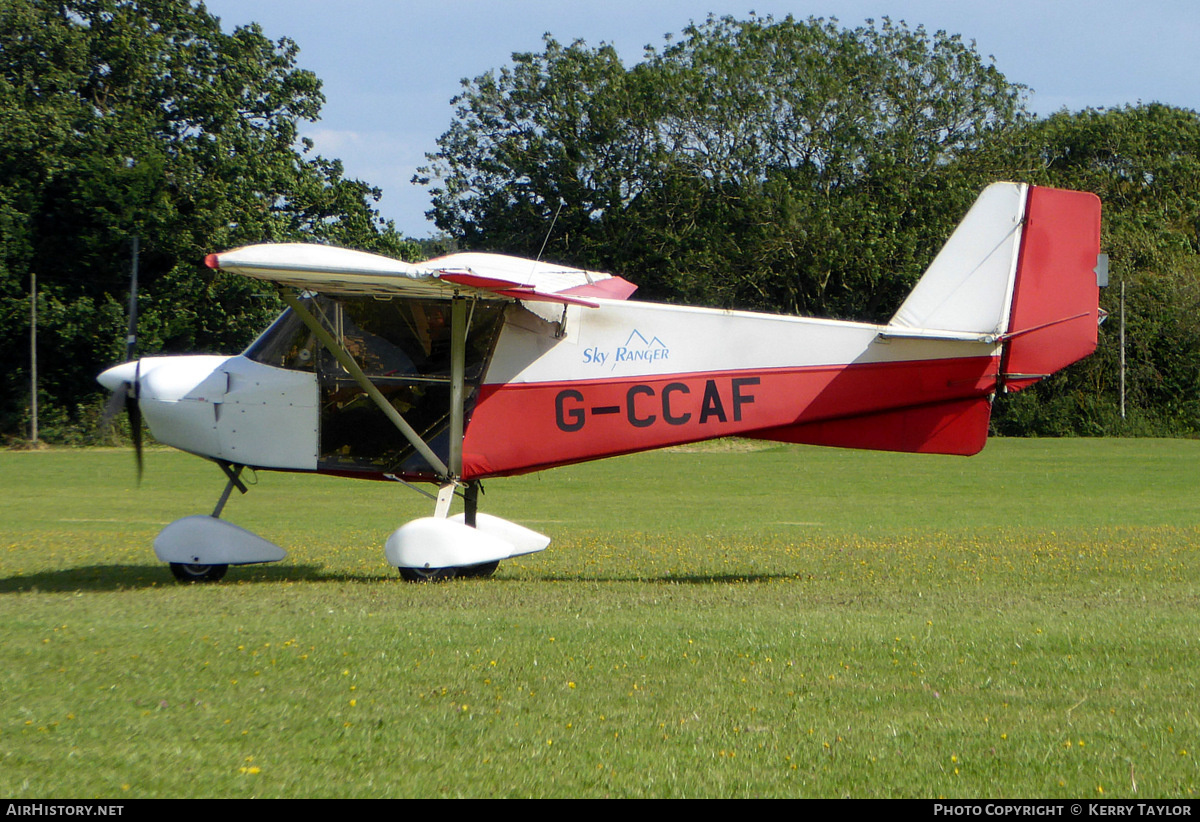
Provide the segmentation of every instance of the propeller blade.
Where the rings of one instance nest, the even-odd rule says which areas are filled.
[[[137,334],[137,304],[138,282],[139,238],[135,236],[132,240],[131,280],[128,313],[128,322],[126,344],[126,361],[133,360],[136,352]]]
[[[112,422],[118,412],[127,401],[129,390],[129,383],[122,383],[119,387],[111,392],[103,410],[97,429],[97,434],[102,437],[107,435]]]
[[[122,363],[109,369],[99,376],[99,382],[112,392],[103,410],[97,430],[98,436],[105,437],[109,432],[109,428],[120,406],[124,404],[134,446],[139,486],[143,475],[142,432],[142,421],[140,407],[140,359],[135,360],[137,340],[137,309],[139,237],[132,237],[132,250],[131,273],[125,359]],[[132,380],[129,379],[128,365],[134,362]]]
[[[140,359],[135,367],[135,374],[132,388],[132,392],[127,392],[126,409],[129,420],[136,458],[138,484],[140,485],[143,473],[142,432],[142,421],[140,407]]]

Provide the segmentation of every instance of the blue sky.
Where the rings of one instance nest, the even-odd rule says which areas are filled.
[[[451,121],[450,100],[460,90],[460,81],[508,64],[512,52],[541,51],[544,32],[563,42],[612,43],[628,64],[639,59],[646,44],[662,45],[664,35],[713,14],[746,18],[751,10],[761,15],[836,18],[849,28],[885,16],[962,36],[1012,81],[1031,87],[1028,106],[1038,113],[1155,101],[1200,110],[1200,4],[1192,0],[1097,0],[1074,2],[1031,0],[980,3],[969,0],[827,0],[823,2],[741,2],[681,0],[440,0],[209,0],[205,4],[227,29],[257,21],[272,40],[288,36],[300,46],[299,64],[322,79],[327,100],[321,121],[303,129],[321,155],[342,159],[348,175],[384,189],[380,209],[405,234],[421,238],[436,231],[423,217],[430,204],[426,190],[409,182]]]

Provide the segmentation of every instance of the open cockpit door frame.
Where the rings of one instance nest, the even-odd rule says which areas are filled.
[[[461,475],[461,445],[463,369],[461,365],[465,360],[465,320],[459,335],[458,315],[465,315],[467,301],[459,297],[453,300],[451,393],[452,397],[451,420],[451,451],[453,455],[454,423],[456,417],[459,425],[458,472],[453,471],[453,456],[449,467],[386,398],[349,353],[295,295],[283,286],[279,290],[281,299],[316,337],[342,367],[403,436],[437,473],[440,479],[446,481]],[[458,399],[456,414],[453,399],[456,395]],[[459,363],[457,370],[452,366]]]

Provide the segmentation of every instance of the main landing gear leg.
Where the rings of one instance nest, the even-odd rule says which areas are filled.
[[[476,520],[478,509],[478,500],[480,484],[477,480],[468,482],[464,490],[464,523],[471,528],[476,527]],[[458,576],[468,578],[486,578],[494,574],[499,565],[499,559],[491,562],[460,568]]]
[[[476,517],[478,509],[478,500],[480,485],[478,481],[469,481],[466,485],[464,491],[464,521],[467,526],[472,527],[476,527]]]

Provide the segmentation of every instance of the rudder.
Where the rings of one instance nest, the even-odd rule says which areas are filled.
[[[1100,201],[1094,194],[1039,187],[1030,188],[1008,327],[1003,337],[1006,343],[1001,365],[1002,381],[1008,391],[1020,390],[1090,354],[1096,348],[1099,305],[1096,267],[1100,244]]]

